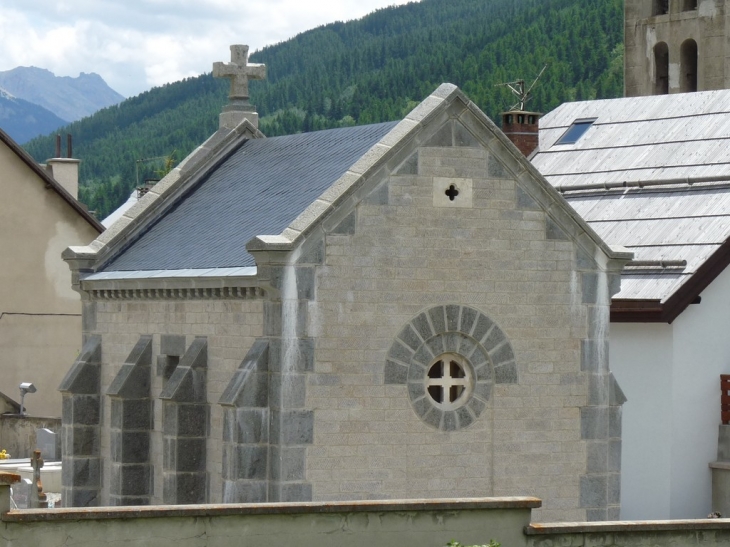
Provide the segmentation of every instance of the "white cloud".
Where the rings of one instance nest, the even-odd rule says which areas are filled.
[[[247,43],[253,51],[280,42],[308,29],[338,20],[357,19],[376,9],[395,4],[403,4],[409,0],[322,0],[315,2],[296,0],[85,0],[3,0],[3,8],[0,12],[0,44],[3,54],[0,60],[0,70],[8,70],[17,66],[36,66],[48,69],[60,76],[76,76],[81,72],[95,72],[101,75],[111,87],[126,96],[135,95],[151,87],[210,71],[214,61],[227,61],[230,43]]]

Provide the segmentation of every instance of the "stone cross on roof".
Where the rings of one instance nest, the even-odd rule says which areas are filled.
[[[248,55],[249,47],[246,45],[231,45],[231,63],[215,62],[213,65],[213,76],[220,78],[229,78],[231,83],[230,87],[229,98],[230,102],[248,102],[249,97],[248,86],[249,79],[258,80],[262,80],[266,78],[266,66],[262,64],[248,64]]]

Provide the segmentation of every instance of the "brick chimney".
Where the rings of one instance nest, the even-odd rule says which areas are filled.
[[[527,158],[537,149],[539,141],[538,135],[540,113],[523,111],[510,111],[502,113],[502,131]]]
[[[45,168],[49,175],[55,179],[58,183],[76,199],[78,199],[78,177],[80,160],[72,158],[72,138],[70,134],[67,135],[67,158],[61,157],[61,136],[57,134],[56,143],[56,150],[55,157],[47,160]]]

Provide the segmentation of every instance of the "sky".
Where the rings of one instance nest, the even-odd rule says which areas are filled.
[[[406,4],[408,0],[90,0],[3,0],[0,12],[0,72],[20,66],[33,66],[48,69],[58,76],[78,76],[80,72],[96,72],[115,90],[126,97],[134,96],[153,87],[211,71],[213,61],[230,61],[229,44],[249,44],[251,52],[285,40],[301,32],[330,22],[357,19],[377,9],[397,4]]]

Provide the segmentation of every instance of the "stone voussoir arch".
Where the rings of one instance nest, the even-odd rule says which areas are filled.
[[[514,352],[508,338],[498,325],[485,314],[469,306],[454,304],[446,304],[432,307],[416,316],[404,326],[393,342],[387,354],[384,378],[386,384],[407,384],[409,398],[415,412],[424,422],[442,431],[454,431],[466,427],[475,422],[487,406],[494,383],[517,383],[518,377]]]

